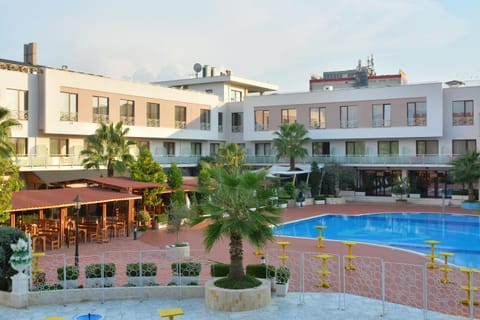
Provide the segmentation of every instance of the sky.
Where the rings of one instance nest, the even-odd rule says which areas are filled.
[[[220,70],[231,70],[234,75],[278,85],[280,92],[308,92],[310,75],[330,71],[354,69],[360,59],[365,66],[367,57],[373,55],[377,74],[398,74],[400,69],[406,73],[409,83],[458,80],[480,84],[480,1],[474,0],[245,0],[238,1],[218,0],[191,0],[175,1],[153,0],[42,0],[0,0],[0,59],[23,61],[23,44],[36,41],[38,64],[51,67],[67,65],[70,70],[92,73],[120,79],[147,82],[188,78],[194,76],[193,65],[197,63],[213,66]]]

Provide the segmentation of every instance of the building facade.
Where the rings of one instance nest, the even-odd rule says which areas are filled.
[[[148,84],[126,81],[59,68],[40,66],[27,59],[23,62],[0,60],[0,105],[7,107],[23,126],[13,130],[12,137],[17,153],[16,160],[30,189],[39,186],[34,177],[36,171],[81,170],[79,153],[83,149],[86,136],[93,134],[100,121],[114,123],[121,121],[130,129],[128,138],[138,142],[131,152],[136,155],[140,147],[148,146],[157,162],[168,167],[173,161],[183,168],[196,167],[200,157],[217,153],[224,143],[237,143],[245,147],[248,162],[260,166],[282,163],[288,163],[288,159],[276,160],[272,140],[281,123],[301,122],[308,129],[311,142],[308,146],[309,158],[296,160],[307,165],[314,160],[321,164],[337,163],[355,168],[358,176],[356,187],[364,187],[370,195],[387,195],[392,191],[387,187],[393,176],[401,176],[408,179],[426,197],[439,197],[449,183],[448,172],[451,168],[450,162],[455,156],[471,150],[478,150],[479,118],[474,106],[480,103],[480,86],[467,86],[455,81],[449,85],[441,83],[407,84],[405,74],[380,76],[372,72],[373,60],[366,69],[359,64],[357,71],[366,72],[366,81],[358,81],[347,72],[325,73],[323,78],[310,79],[310,92],[282,94],[276,92],[278,86],[234,76],[231,72],[218,72],[207,66],[202,67],[201,74],[193,78]]]

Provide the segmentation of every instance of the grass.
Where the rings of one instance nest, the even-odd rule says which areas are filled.
[[[262,282],[254,277],[248,275],[244,275],[246,276],[240,281],[236,281],[230,280],[227,278],[221,278],[214,282],[215,286],[226,289],[236,289],[234,290],[253,288],[261,285]]]

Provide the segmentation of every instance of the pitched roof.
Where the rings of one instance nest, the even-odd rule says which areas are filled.
[[[86,188],[71,188],[57,189],[35,190],[25,190],[12,193],[12,208],[9,212],[32,210],[51,208],[68,207],[76,206],[73,200],[78,194],[82,201],[82,205],[134,199],[141,199],[141,195],[137,195],[97,188],[88,187]]]

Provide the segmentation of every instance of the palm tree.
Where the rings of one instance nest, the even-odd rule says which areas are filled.
[[[245,149],[234,143],[230,143],[219,150],[218,164],[225,167],[230,173],[233,170],[240,170],[241,166],[245,159]]]
[[[123,123],[119,121],[116,125],[112,124],[108,125],[104,123],[100,123],[94,134],[87,137],[87,148],[83,150],[79,154],[85,157],[82,161],[82,163],[87,170],[93,168],[99,170],[101,165],[106,166],[108,178],[109,177],[113,176],[115,170],[121,173],[125,171],[130,164],[134,159],[130,153],[128,148],[132,145],[136,145],[134,141],[126,140],[125,138],[130,128],[123,128]]]
[[[258,172],[238,171],[229,172],[225,167],[209,168],[212,179],[211,191],[209,200],[201,203],[202,210],[206,215],[196,217],[193,221],[194,226],[206,220],[210,222],[204,230],[204,245],[209,252],[215,243],[225,236],[230,238],[230,271],[227,278],[232,281],[242,281],[245,276],[243,265],[243,239],[247,240],[256,247],[261,247],[269,240],[274,239],[271,226],[280,223],[280,212],[269,199],[273,196],[273,190],[262,185],[266,175],[265,171]]]
[[[279,160],[283,156],[290,158],[290,171],[295,171],[295,160],[297,157],[302,158],[306,157],[308,153],[307,149],[303,147],[303,146],[312,140],[306,136],[308,133],[303,124],[295,123],[289,124],[285,123],[280,126],[280,130],[273,133],[276,137],[273,141],[274,146],[277,152],[276,159]]]
[[[474,193],[474,184],[477,183],[480,178],[480,154],[476,151],[472,151],[461,155],[457,158],[451,161],[451,163],[453,166],[452,174],[455,182],[464,184],[464,183],[468,185],[468,200],[472,202],[475,198]]]
[[[20,122],[14,119],[10,118],[10,112],[7,108],[0,107],[0,159],[8,158],[12,156],[15,152],[14,146],[8,139],[11,132],[11,128],[17,126],[21,126]]]

